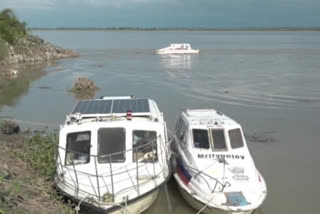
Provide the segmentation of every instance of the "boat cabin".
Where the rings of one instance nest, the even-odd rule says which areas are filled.
[[[170,47],[171,49],[175,49],[180,50],[178,49],[185,50],[190,50],[191,48],[190,44],[186,43],[173,43],[175,44],[171,44]]]
[[[169,175],[168,160],[170,159],[169,155],[166,125],[163,116],[154,100],[141,98],[129,97],[103,97],[100,99],[79,101],[71,112],[67,117],[65,124],[61,127],[59,139],[59,155],[57,165],[57,177],[56,179],[58,188],[68,195],[83,200],[90,198],[97,204],[107,209],[114,206],[117,203],[128,202],[144,196],[157,189],[162,183],[166,181]]]
[[[262,177],[256,168],[247,146],[241,126],[235,121],[221,113],[213,109],[189,109],[182,112],[177,121],[175,132],[175,150],[177,154],[177,167],[174,176],[178,184],[179,189],[183,196],[193,207],[199,210],[208,205],[209,208],[206,213],[250,213],[262,203],[266,196],[266,186]]]
[[[176,127],[176,135],[180,143],[191,149],[196,150],[218,152],[226,152],[231,150],[243,148],[245,145],[243,134],[240,125],[223,114],[212,109],[199,110],[187,110],[182,113],[177,122]]]

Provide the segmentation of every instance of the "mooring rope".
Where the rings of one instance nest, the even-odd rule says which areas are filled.
[[[208,201],[196,214],[200,214],[209,204],[215,197],[217,195],[213,195]]]

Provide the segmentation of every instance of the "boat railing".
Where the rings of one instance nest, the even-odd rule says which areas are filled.
[[[74,151],[55,144],[58,148],[58,151],[56,155],[57,161],[57,178],[67,187],[74,190],[75,194],[72,197],[81,198],[86,194],[86,198],[94,198],[98,203],[100,202],[121,203],[121,201],[116,201],[114,197],[126,191],[131,191],[132,189],[136,190],[138,197],[146,191],[140,191],[143,185],[150,181],[154,182],[154,187],[158,186],[156,179],[163,174],[164,174],[166,178],[166,173],[169,173],[168,165],[169,157],[167,157],[166,147],[168,146],[160,135],[159,136],[149,141],[143,145],[140,145],[128,150],[105,155],[96,155],[90,154],[90,162],[93,161],[94,165],[94,173],[82,170],[82,172],[77,166],[83,165],[76,164],[72,155],[71,165],[67,165],[63,163],[62,154],[66,154],[66,152],[70,152],[81,155],[87,155],[89,154]],[[129,153],[127,152],[132,152],[136,157],[130,162],[121,166],[114,167],[114,164],[119,164],[112,161],[112,157],[116,155]],[[117,191],[115,188],[115,176],[122,174],[128,179],[129,179],[132,185],[121,188]],[[152,154],[147,161],[138,157],[138,152],[147,148],[151,148]],[[81,188],[81,184],[78,177],[82,177],[86,176],[90,182],[91,190]],[[140,179],[139,175],[141,174],[143,168],[147,169],[149,177],[146,179]],[[108,169],[103,173],[98,171],[102,165],[104,167],[108,164]],[[109,162],[103,163],[98,163],[98,158],[103,158]],[[108,190],[108,194],[102,194],[101,189],[103,188]],[[70,175],[68,179],[64,179],[66,174]],[[150,168],[150,164],[152,164],[152,170],[148,170]],[[96,180],[94,185],[92,180]]]
[[[195,175],[194,174],[193,178],[197,178],[198,177],[202,179],[206,184],[211,192],[211,193],[216,192],[216,188],[219,186],[221,187],[219,191],[222,193],[225,187],[229,187],[231,185],[228,181],[224,182],[218,181],[220,180],[208,174],[203,171],[196,169],[190,166],[186,166],[184,167],[193,172]],[[213,188],[212,187],[209,183],[213,181],[215,181],[215,184]],[[210,181],[210,182],[208,181],[209,179]]]
[[[218,186],[220,186],[221,187],[219,191],[223,191],[225,187],[228,187],[232,185],[227,181],[225,182],[218,181],[220,180],[208,174],[201,170],[194,168],[187,164],[184,164],[184,167],[189,170],[193,172],[194,176],[192,177],[195,178],[200,177],[206,184],[211,192],[211,193],[215,192]],[[169,131],[170,134],[172,138],[176,141],[181,142],[176,136],[176,135]],[[211,187],[210,183],[212,180],[215,181],[215,184],[213,188]],[[225,168],[225,160],[222,160],[224,165]],[[218,159],[216,163],[221,162]],[[208,181],[209,179],[210,181],[210,182]]]

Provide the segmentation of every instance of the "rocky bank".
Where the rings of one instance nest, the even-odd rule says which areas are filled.
[[[37,36],[32,35],[28,35],[22,38],[21,38],[13,45],[7,44],[8,48],[8,56],[0,61],[0,66],[8,68],[17,67],[18,64],[23,63],[28,63],[41,62],[41,61],[57,59],[75,57],[80,56],[72,50],[63,48],[55,45],[51,43],[45,41],[41,38]]]

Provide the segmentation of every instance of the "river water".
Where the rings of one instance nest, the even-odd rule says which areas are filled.
[[[32,65],[23,67],[32,77],[24,77],[12,84],[10,91],[19,91],[15,93],[0,93],[1,116],[51,125],[63,123],[66,114],[70,112],[77,99],[68,91],[77,77],[88,77],[94,80],[100,88],[95,97],[106,95],[135,95],[139,97],[149,97],[155,99],[165,116],[169,129],[173,130],[176,117],[181,110],[187,108],[215,108],[239,122],[243,127],[248,140],[248,146],[258,168],[266,180],[268,187],[268,197],[257,213],[264,214],[283,214],[318,213],[317,204],[320,194],[320,166],[320,144],[318,128],[320,117],[320,32],[278,32],[222,31],[216,32],[198,31],[35,31],[34,34],[63,47],[74,49],[80,54],[80,58],[66,59],[44,65]],[[164,56],[156,55],[155,50],[176,42],[190,42],[193,48],[200,48],[200,55]],[[173,213],[196,213],[181,198],[172,179],[168,184]],[[164,192],[162,191],[156,202],[146,213],[166,213],[168,209]]]

